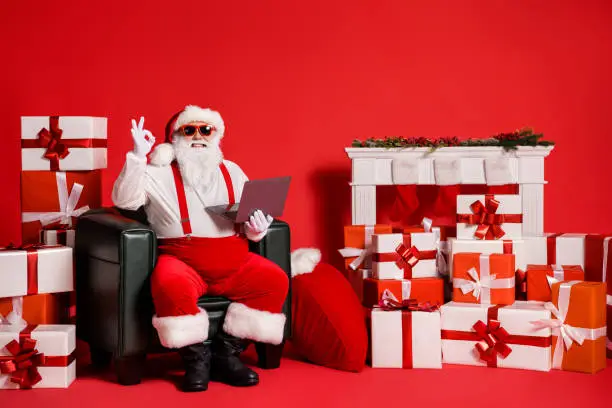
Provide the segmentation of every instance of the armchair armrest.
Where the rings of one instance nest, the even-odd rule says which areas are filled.
[[[275,219],[271,225],[266,235],[261,241],[257,242],[249,241],[249,247],[250,251],[258,254],[272,261],[281,267],[285,272],[289,279],[289,290],[283,308],[283,312],[287,317],[284,336],[287,340],[291,335],[291,273],[290,244],[290,227],[286,222]]]
[[[75,256],[76,262],[77,310],[77,335],[95,347],[113,353],[117,357],[136,355],[145,351],[148,345],[152,328],[150,319],[153,313],[150,291],[149,279],[155,263],[157,242],[154,232],[143,224],[122,216],[115,209],[102,209],[89,212],[80,217],[76,230]]]

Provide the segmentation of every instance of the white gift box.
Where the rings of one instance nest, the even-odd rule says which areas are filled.
[[[383,261],[376,261],[382,255],[388,254],[390,258],[395,258],[390,254],[395,255],[397,247],[404,242],[404,234],[398,233],[393,234],[374,234],[372,237],[373,257],[372,264],[372,274],[373,278],[382,280],[393,279],[404,279],[405,275],[404,269],[399,267],[395,260]],[[434,232],[420,232],[418,233],[410,233],[410,244],[420,251],[437,251],[436,243],[437,239]],[[412,267],[411,278],[428,277],[437,277],[436,259],[434,255],[433,259],[421,259]]]
[[[523,239],[515,240],[483,240],[461,239],[449,238],[451,257],[448,266],[452,277],[453,258],[456,253],[480,253],[484,255],[499,254],[507,253],[504,249],[511,249],[511,253],[515,255],[515,268],[525,270],[529,262],[531,252],[538,253],[538,248],[527,245],[527,241]],[[535,260],[535,257],[530,258]]]
[[[441,368],[440,312],[406,311],[385,311],[375,307],[371,313],[371,345],[372,367],[379,368]],[[411,350],[409,354],[404,351]]]
[[[65,229],[60,230],[40,230],[40,242],[46,245],[64,245],[74,249],[75,245],[75,229]]]
[[[40,246],[37,250],[0,249],[0,298],[22,296],[37,294],[64,292],[69,292],[74,289],[73,278],[73,249],[65,246],[49,247]]]
[[[475,234],[480,224],[474,223],[460,222],[459,217],[474,214],[471,205],[478,201],[485,207],[487,203],[486,197],[489,195],[457,195],[457,212],[458,216],[457,229],[457,239],[476,239]],[[494,214],[497,215],[511,215],[516,219],[518,215],[522,220],[522,201],[520,195],[491,195],[495,200],[499,201],[499,206]],[[500,226],[505,234],[500,239],[520,239],[522,236],[522,221],[520,222],[503,222]]]
[[[555,259],[547,259],[547,261],[541,264],[574,265],[580,265],[584,270],[585,264],[585,242],[586,234],[568,234],[548,234],[545,238],[547,246],[554,246],[554,251],[547,252],[547,254],[554,255]]]
[[[107,168],[107,150],[106,146],[107,132],[107,118],[100,117],[72,116],[51,117],[46,116],[21,117],[22,161],[22,170],[48,170],[61,171],[72,170],[76,171]],[[59,168],[51,168],[51,161],[44,157],[49,148],[44,138],[38,134],[42,131],[57,137],[58,133],[49,131],[53,120],[58,120],[58,127],[62,131],[58,143],[54,146],[63,145],[67,148],[68,154],[64,157],[59,159]]]
[[[35,349],[43,355],[39,365],[36,369],[42,378],[40,382],[34,384],[31,388],[67,388],[76,379],[76,363],[74,356],[76,346],[75,325],[36,325],[29,335],[31,339],[36,341]],[[12,357],[6,346],[13,341],[20,342],[20,334],[26,327],[22,325],[0,325],[0,361]],[[20,385],[11,381],[11,374],[0,374],[0,389],[19,389]]]
[[[497,312],[497,319],[500,323],[502,328],[511,336],[528,336],[528,338],[515,337],[505,342],[512,351],[504,358],[497,354],[497,367],[547,371],[551,370],[551,328],[542,328],[532,323],[550,318],[551,314],[545,307],[543,302],[530,302],[518,301],[511,305],[499,308]],[[483,366],[488,364],[482,360],[475,345],[483,340],[467,340],[466,337],[475,336],[476,332],[473,326],[479,321],[488,324],[488,310],[491,305],[450,302],[441,307],[442,331],[442,351],[444,363]],[[525,345],[532,342],[541,343],[537,345]],[[464,338],[460,340],[454,339],[454,337]]]

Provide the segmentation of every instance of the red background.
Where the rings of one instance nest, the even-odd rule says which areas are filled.
[[[103,196],[109,205],[111,186],[123,163],[125,152],[131,149],[130,119],[143,114],[147,128],[160,138],[167,118],[188,103],[219,109],[228,125],[223,147],[226,157],[240,164],[251,178],[289,174],[294,177],[285,217],[292,224],[293,246],[321,246],[327,254],[341,245],[342,225],[350,222],[350,163],[343,150],[355,138],[390,135],[483,137],[529,125],[559,143],[546,163],[546,230],[597,232],[612,230],[612,215],[606,211],[610,197],[609,121],[612,83],[612,3],[607,1],[312,1],[305,2],[253,1],[110,1],[23,1],[3,2],[0,18],[3,63],[1,108],[3,153],[0,168],[2,192],[0,242],[19,241],[20,115],[92,115],[109,117],[109,168],[105,171]]]

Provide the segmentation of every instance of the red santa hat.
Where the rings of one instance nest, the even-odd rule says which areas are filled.
[[[220,114],[216,111],[207,108],[203,108],[193,105],[187,105],[184,110],[178,112],[171,117],[166,126],[165,131],[165,142],[156,146],[150,155],[150,162],[152,165],[159,166],[169,165],[175,158],[174,151],[172,144],[174,133],[183,125],[195,122],[205,122],[215,127],[214,139],[218,141],[223,138],[225,129],[224,122]]]

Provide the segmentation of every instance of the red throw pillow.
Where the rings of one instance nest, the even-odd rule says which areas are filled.
[[[350,284],[340,272],[329,264],[319,263],[311,273],[305,273],[295,276],[292,281],[292,342],[298,352],[311,362],[327,367],[347,371],[359,372],[364,368],[368,344],[368,340],[364,316],[364,310]]]

